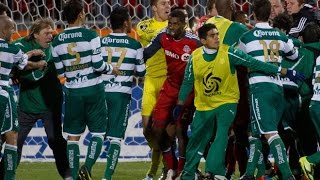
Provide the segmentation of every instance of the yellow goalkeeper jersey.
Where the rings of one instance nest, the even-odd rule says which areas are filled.
[[[157,35],[160,30],[166,27],[168,23],[167,21],[161,22],[158,21],[153,18],[151,18],[140,22],[137,26],[136,30],[139,37],[139,40],[143,45],[145,47],[150,43],[153,38]],[[163,49],[160,49],[159,51],[146,62],[146,76],[153,77],[159,77],[166,76],[167,74],[167,67],[164,53]]]

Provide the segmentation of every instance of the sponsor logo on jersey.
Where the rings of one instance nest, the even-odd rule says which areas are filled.
[[[104,44],[113,43],[128,44],[129,44],[129,40],[127,39],[115,39],[110,37],[106,37],[102,39],[102,43]]]
[[[165,55],[175,59],[180,59],[180,56],[179,55],[172,52],[168,50],[165,50]]]
[[[70,84],[80,84],[85,82],[88,81],[88,77],[86,76],[82,76],[78,73],[76,77],[76,79],[70,81]]]
[[[181,60],[184,61],[188,61],[188,60],[190,56],[190,54],[186,53],[185,53],[181,56]]]
[[[82,32],[77,32],[73,33],[66,33],[68,34],[64,33],[59,34],[58,39],[60,41],[65,41],[66,39],[75,38],[79,38],[83,37],[82,34]]]
[[[271,36],[280,36],[280,32],[278,31],[268,31],[258,30],[254,30],[253,35],[256,37]]]
[[[0,43],[0,48],[8,48],[8,43]]]

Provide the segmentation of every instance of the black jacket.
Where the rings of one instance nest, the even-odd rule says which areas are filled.
[[[314,11],[312,6],[308,4],[305,4],[303,8],[297,13],[296,14],[292,14],[293,20],[293,25],[290,30],[289,33],[289,35],[294,37],[297,38],[298,38],[300,34],[304,29],[305,25],[310,22],[315,22],[315,16]]]

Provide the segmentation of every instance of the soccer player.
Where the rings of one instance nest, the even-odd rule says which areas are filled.
[[[17,165],[17,135],[19,125],[17,115],[16,103],[13,97],[13,89],[9,85],[9,75],[14,65],[17,65],[19,69],[36,69],[43,70],[47,64],[46,62],[42,60],[37,62],[28,62],[27,60],[33,56],[43,55],[43,52],[40,50],[36,50],[30,51],[25,54],[17,47],[9,43],[11,39],[11,37],[15,30],[15,26],[14,21],[10,18],[4,15],[0,15],[0,82],[0,133],[5,136],[5,140],[6,144],[5,146],[3,160],[4,158],[4,180],[15,180],[15,173]]]
[[[311,23],[306,25],[304,32],[302,34],[302,38],[305,44],[304,48],[300,49],[313,49],[314,52],[318,53],[313,55],[316,57],[310,57],[311,61],[314,61],[308,63],[315,65],[314,68],[312,84],[313,84],[313,95],[310,102],[309,111],[313,124],[319,136],[320,134],[320,125],[319,127],[320,119],[320,107],[319,109],[320,101],[320,41],[319,43],[320,37],[320,27],[314,23]],[[299,161],[302,168],[303,172],[309,180],[318,179],[316,176],[316,172],[314,175],[312,174],[314,166],[320,164],[320,152],[316,152],[307,156],[301,157]]]
[[[231,156],[235,155],[235,160],[238,162],[240,174],[244,174],[246,168],[247,158],[247,154],[246,150],[248,142],[247,133],[247,129],[250,117],[249,116],[248,89],[247,67],[237,66],[237,72],[238,84],[240,92],[240,96],[239,103],[236,116],[233,124],[232,129],[235,135],[234,152],[226,156]],[[238,44],[239,38],[241,35],[248,31],[248,28],[244,25],[240,23],[231,21],[231,17],[233,12],[232,4],[232,0],[213,0],[213,12],[217,12],[217,14],[206,21],[206,23],[210,23],[214,24],[218,28],[219,34],[219,40],[221,44],[225,44],[230,46],[234,46]],[[232,161],[230,164],[231,166],[228,166],[228,176],[232,175]],[[231,150],[227,152],[232,152]]]
[[[235,66],[240,65],[244,66],[273,75],[280,73],[284,75],[287,74],[291,76],[300,74],[292,70],[283,69],[271,64],[264,63],[256,60],[241,51],[226,45],[220,44],[219,39],[218,30],[214,24],[205,24],[199,29],[198,33],[203,46],[195,50],[190,57],[186,70],[182,86],[179,93],[179,98],[177,107],[184,103],[193,86],[195,91],[195,101],[196,111],[191,126],[191,135],[188,143],[187,150],[186,163],[182,175],[183,180],[194,179],[194,173],[206,147],[213,133],[216,134],[213,144],[210,147],[206,161],[206,171],[208,179],[218,179],[225,180],[225,150],[227,143],[228,130],[235,116],[238,101],[240,96],[237,79]],[[298,77],[289,77],[293,79]]]
[[[41,119],[44,125],[45,131],[47,134],[49,147],[52,149],[55,158],[58,171],[62,178],[66,178],[71,177],[70,171],[67,159],[66,149],[67,141],[62,137],[61,114],[63,97],[60,83],[58,79],[52,58],[51,53],[52,48],[51,44],[54,25],[52,20],[48,18],[36,20],[31,26],[29,32],[31,33],[26,37],[17,40],[13,43],[16,45],[25,53],[34,49],[42,49],[45,54],[42,58],[41,56],[31,58],[30,61],[38,61],[42,59],[48,62],[48,67],[43,71],[36,70],[30,71],[31,70],[17,72],[19,80],[20,86],[18,120],[19,118],[18,147],[18,165],[20,161],[23,145],[26,138],[35,123],[39,119]]]
[[[65,88],[66,86],[65,101],[65,111],[63,131],[67,133],[67,153],[71,172],[73,179],[77,179],[78,175],[80,154],[79,145],[79,140],[82,133],[84,133],[86,126],[92,134],[88,148],[85,164],[80,168],[79,175],[79,179],[91,179],[91,169],[100,154],[103,141],[106,130],[107,111],[105,103],[104,86],[101,78],[100,73],[106,73],[110,74],[118,69],[109,64],[105,64],[102,58],[101,51],[101,46],[100,39],[96,32],[82,27],[85,21],[85,14],[83,4],[78,0],[69,0],[63,8],[63,15],[66,19],[69,25],[66,29],[55,37],[52,43],[53,49],[52,54],[57,72],[60,77],[66,77]]]
[[[250,138],[250,153],[246,172],[242,179],[252,179],[254,175],[255,169],[260,156],[262,147],[261,143],[260,136],[264,136],[267,140],[272,154],[275,159],[275,162],[278,166],[282,175],[283,179],[294,179],[291,171],[289,167],[285,148],[277,130],[280,119],[283,113],[283,102],[284,98],[283,93],[283,87],[279,77],[277,76],[273,76],[254,70],[249,70],[249,97],[251,117],[251,131],[252,135]],[[254,29],[244,34],[240,39],[239,48],[260,61],[280,66],[284,56],[289,60],[295,61],[298,60],[298,52],[294,47],[293,42],[284,34],[270,26],[268,22],[271,11],[271,4],[269,0],[259,0],[254,2],[253,7],[254,16],[257,23]],[[264,90],[268,88],[268,92]]]
[[[149,145],[152,150],[151,157],[151,165],[146,175],[146,180],[152,180],[156,175],[161,158],[161,153],[159,147],[154,146],[152,133],[151,128],[152,123],[151,118],[154,107],[161,88],[167,76],[167,68],[163,49],[161,49],[151,57],[149,59],[146,63],[146,73],[144,81],[143,93],[142,100],[142,115],[143,133]],[[170,11],[170,0],[150,0],[150,6],[153,13],[153,17],[149,19],[140,22],[137,26],[137,33],[140,41],[145,48],[158,33],[162,29],[166,27],[168,23],[168,18]]]
[[[171,147],[172,142],[169,139],[166,128],[172,118],[171,113],[173,108],[176,103],[179,90],[182,82],[187,60],[194,49],[200,46],[200,43],[197,36],[185,30],[186,23],[185,20],[186,16],[181,10],[175,10],[170,13],[169,18],[168,27],[160,32],[147,47],[144,51],[144,59],[147,60],[156,53],[159,49],[163,48],[165,52],[167,65],[167,78],[160,92],[153,114],[152,133],[153,131],[155,143],[159,146],[168,169],[167,178],[173,178],[176,174],[177,167],[176,164],[176,158]]]
[[[120,76],[110,75],[102,75],[105,85],[105,93],[108,110],[107,125],[107,131],[106,136],[110,141],[107,157],[107,163],[104,175],[104,179],[111,180],[117,164],[120,151],[121,141],[124,137],[128,122],[131,98],[133,77],[135,73],[140,77],[143,77],[145,73],[145,65],[143,59],[143,49],[141,44],[136,40],[128,37],[127,33],[130,33],[131,29],[131,18],[127,9],[123,7],[118,7],[111,12],[110,21],[112,29],[112,33],[105,37],[101,38],[103,60],[107,63],[118,67],[120,72]]]
[[[298,140],[297,135],[297,113],[299,109],[300,103],[301,103],[299,99],[301,97],[298,93],[305,94],[304,91],[310,92],[312,88],[304,88],[307,87],[306,83],[301,84],[291,81],[287,78],[280,77],[283,85],[284,99],[283,103],[284,111],[280,121],[280,124],[278,128],[278,132],[287,150],[289,159],[289,165],[291,169],[294,176],[298,179],[301,177],[301,172],[299,162],[299,152],[303,151],[297,148],[301,146]],[[281,66],[285,68],[293,68],[298,71],[304,73],[306,78],[309,74],[311,77],[313,63],[313,59],[308,56],[303,54],[298,62],[282,59]],[[292,24],[292,20],[291,16],[285,13],[281,13],[273,19],[272,24],[273,28],[277,28],[281,31],[286,34],[290,29]],[[265,160],[267,159],[268,154],[264,154]],[[302,54],[300,50],[299,48],[299,54]],[[309,71],[306,70],[308,66]],[[272,169],[277,169],[276,167]]]

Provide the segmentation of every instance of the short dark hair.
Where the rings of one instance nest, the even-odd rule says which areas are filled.
[[[79,14],[83,11],[84,7],[82,1],[80,0],[69,0],[65,5],[63,8],[63,16],[67,21],[69,23],[74,23],[77,19]]]
[[[216,2],[215,0],[208,0],[206,6],[207,10],[210,11],[212,10],[214,5]]]
[[[172,11],[171,12],[169,16],[170,17],[175,17],[179,19],[179,21],[185,23],[186,17],[186,15],[180,10],[177,9]]]
[[[240,17],[247,14],[243,11],[239,10],[237,12],[236,10],[233,14],[233,20],[237,21],[240,19],[238,18],[242,18]]]
[[[307,23],[304,28],[301,34],[303,38],[303,42],[305,43],[309,43],[318,42],[320,41],[320,29],[319,25],[314,22],[309,22],[311,23]]]
[[[255,0],[253,4],[253,12],[254,12],[257,19],[257,20],[267,22],[269,18],[271,13],[271,4],[269,0]]]
[[[198,35],[200,39],[206,39],[207,36],[207,32],[214,29],[218,29],[217,28],[214,24],[210,23],[206,24],[205,24],[198,29]]]
[[[292,26],[293,22],[292,16],[291,16],[286,13],[281,13],[272,20],[273,27],[276,28],[281,29],[279,30],[283,29],[288,33]]]
[[[111,26],[113,30],[116,29],[122,28],[124,24],[124,22],[129,20],[130,16],[129,17],[129,12],[127,8],[118,6],[119,7],[117,7],[111,12],[110,16],[110,20]]]
[[[54,24],[52,20],[53,19],[47,18],[40,18],[33,22],[33,23],[29,29],[29,35],[25,38],[29,41],[33,40],[35,39],[34,34],[40,33],[39,32],[43,29],[49,27],[54,28]]]
[[[9,10],[8,6],[4,5],[6,4],[0,3],[0,16],[1,14],[2,16],[5,11],[8,15],[9,12]]]

